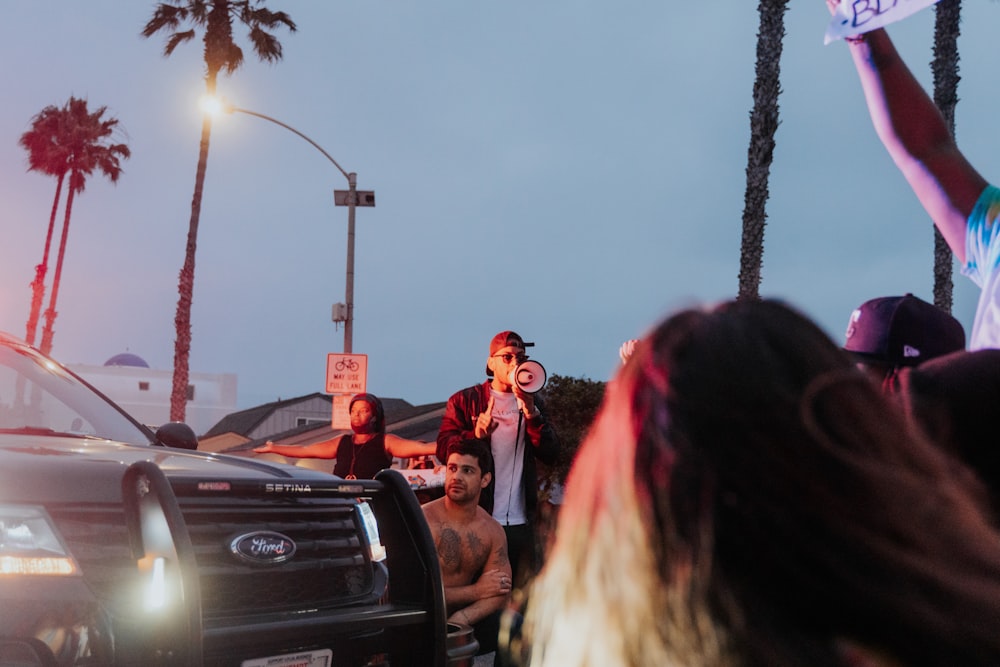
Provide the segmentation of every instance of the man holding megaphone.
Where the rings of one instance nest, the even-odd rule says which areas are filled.
[[[486,365],[488,380],[457,392],[449,398],[436,442],[439,460],[446,460],[449,445],[462,440],[479,439],[489,444],[493,459],[494,477],[480,495],[480,505],[501,524],[506,535],[512,570],[516,578],[525,576],[520,567],[532,572],[537,564],[533,522],[537,501],[537,474],[535,458],[550,465],[555,463],[559,452],[559,444],[555,432],[546,421],[541,401],[535,394],[545,384],[545,369],[537,362],[529,360],[524,350],[534,343],[525,343],[520,335],[512,331],[502,331],[491,339]]]

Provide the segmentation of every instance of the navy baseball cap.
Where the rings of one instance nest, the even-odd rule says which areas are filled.
[[[902,296],[876,298],[865,302],[852,313],[848,325],[843,349],[855,355],[864,361],[879,362],[892,366],[915,366],[927,360],[965,349],[965,332],[960,322],[945,311],[908,293]]]

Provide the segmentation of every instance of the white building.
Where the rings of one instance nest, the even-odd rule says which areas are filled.
[[[139,356],[128,352],[112,356],[104,365],[67,364],[68,368],[80,376],[122,407],[137,420],[148,425],[154,429],[169,420],[173,370],[154,370]],[[236,410],[237,398],[237,376],[233,374],[214,374],[190,372],[185,422],[200,436],[205,433],[223,418]]]

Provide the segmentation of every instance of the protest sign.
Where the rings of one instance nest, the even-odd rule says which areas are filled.
[[[827,28],[824,38],[824,45],[833,41],[862,34],[898,21],[936,3],[939,0],[842,0]]]

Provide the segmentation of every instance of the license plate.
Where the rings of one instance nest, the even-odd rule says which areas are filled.
[[[332,651],[328,649],[289,654],[246,660],[242,662],[241,667],[330,667],[332,660]]]

